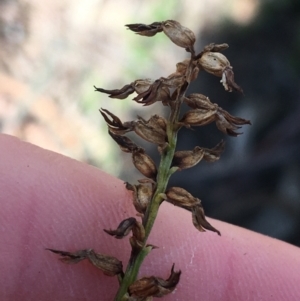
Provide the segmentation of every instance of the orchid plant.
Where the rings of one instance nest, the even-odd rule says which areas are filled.
[[[213,162],[219,159],[225,145],[223,140],[211,149],[199,146],[191,150],[176,151],[177,135],[182,127],[190,128],[198,126],[203,126],[214,122],[219,130],[225,134],[232,136],[239,136],[238,130],[242,125],[251,124],[249,120],[233,116],[213,102],[205,95],[196,93],[187,95],[187,91],[191,82],[195,80],[201,70],[205,71],[219,77],[226,91],[230,92],[234,90],[243,93],[242,89],[235,83],[233,69],[228,60],[221,52],[228,48],[228,44],[210,44],[197,54],[194,47],[196,39],[193,32],[176,21],[171,20],[160,22],[155,22],[149,25],[143,24],[132,24],[126,25],[128,29],[142,36],[152,37],[161,32],[165,34],[173,43],[187,51],[190,57],[181,62],[177,63],[175,72],[166,77],[161,77],[155,80],[147,78],[138,79],[118,89],[111,90],[95,87],[96,92],[109,94],[110,99],[124,99],[133,93],[137,94],[132,100],[146,107],[158,102],[169,108],[169,117],[165,118],[158,115],[154,115],[147,119],[138,116],[136,120],[123,122],[111,112],[105,109],[99,110],[108,127],[108,132],[112,139],[117,143],[121,150],[131,155],[134,166],[144,176],[135,184],[125,183],[128,190],[132,191],[132,202],[138,216],[125,218],[115,229],[105,229],[105,233],[119,239],[131,234],[130,241],[131,254],[125,269],[122,262],[114,257],[96,252],[92,249],[71,252],[47,249],[60,255],[63,262],[70,263],[77,263],[86,259],[109,276],[117,276],[119,288],[115,296],[115,301],[148,301],[155,297],[161,297],[170,293],[175,289],[180,280],[181,270],[176,271],[173,263],[169,279],[163,279],[155,275],[139,277],[139,271],[144,259],[155,247],[147,241],[162,202],[168,202],[176,206],[190,211],[193,225],[201,232],[208,230],[213,231],[220,235],[219,231],[206,220],[203,207],[200,199],[192,195],[182,187],[168,187],[169,178],[176,172],[195,166],[202,160]],[[142,147],[138,145],[125,135],[129,132],[133,132],[143,139],[157,146],[160,157],[160,162],[158,166]],[[185,114],[181,114],[181,108],[184,103],[191,108]]]

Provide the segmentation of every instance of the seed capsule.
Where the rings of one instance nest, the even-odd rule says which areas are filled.
[[[166,295],[170,293],[174,290],[180,279],[181,271],[174,272],[174,264],[173,264],[169,278],[165,280],[159,277],[152,276],[150,277],[144,277],[136,281],[130,285],[128,290],[131,296],[139,298],[136,300],[144,300],[148,297],[161,297]]]
[[[223,69],[224,71],[225,67],[229,67],[230,63],[226,57],[222,54],[218,52],[204,52],[198,62],[203,69],[209,73],[219,77],[222,77]]]
[[[175,166],[179,167],[179,169],[186,169],[194,166],[199,163],[202,159],[204,155],[205,151],[201,148],[197,146],[191,151],[177,151],[174,155],[172,165]]]
[[[138,79],[140,80],[136,80],[133,84],[134,88],[136,93],[139,94],[143,93],[148,90],[153,83],[153,80],[149,79]]]
[[[157,174],[157,170],[154,161],[145,153],[144,149],[140,148],[137,149],[132,152],[132,157],[133,163],[138,170],[145,176],[147,177],[155,180]]]
[[[152,184],[148,183],[144,183],[136,185],[132,185],[128,183],[126,183],[126,188],[133,191],[133,204],[135,208],[139,213],[144,214],[147,208],[147,207],[151,200],[153,193],[153,182]]]
[[[148,123],[141,119],[134,123],[133,130],[134,128],[135,133],[145,140],[155,144],[158,145],[163,145],[167,142],[167,137],[166,133],[162,128],[162,123],[161,119],[158,124],[152,126],[151,124],[146,124]]]
[[[208,97],[202,94],[194,93],[184,98],[185,103],[190,107],[194,109],[215,110],[218,106],[215,104],[211,103],[211,102]]]
[[[184,115],[180,121],[180,123],[182,123],[186,126],[202,126],[210,123],[214,121],[215,119],[215,115],[217,111],[216,109],[211,110],[201,109],[193,109],[195,110],[191,110],[184,114]]]
[[[193,197],[189,192],[184,189],[180,187],[172,187],[166,192],[167,200],[167,201],[177,206],[185,208],[191,208],[195,206],[200,205],[201,203],[200,199]]]
[[[170,39],[170,40],[178,46],[181,47],[188,49],[192,49],[196,39],[194,33],[189,29],[183,26],[178,22],[173,20],[168,20],[164,22],[162,22],[162,27],[164,32]]]

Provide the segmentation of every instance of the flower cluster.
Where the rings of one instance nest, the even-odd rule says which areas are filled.
[[[233,69],[228,59],[220,52],[228,48],[228,44],[209,44],[197,55],[194,48],[196,38],[193,32],[176,21],[172,20],[161,22],[155,22],[149,25],[143,24],[134,24],[126,25],[129,29],[142,36],[152,37],[158,33],[162,32],[176,45],[183,48],[190,54],[190,58],[178,63],[175,71],[167,77],[161,77],[155,80],[147,78],[135,80],[119,89],[109,90],[95,87],[95,91],[108,94],[110,98],[123,99],[136,92],[133,101],[148,106],[156,102],[160,102],[169,108],[169,117],[165,118],[158,115],[154,115],[147,119],[140,117],[132,121],[123,121],[111,112],[102,108],[100,112],[107,125],[109,134],[118,145],[122,151],[131,154],[133,164],[143,176],[136,184],[126,183],[126,188],[132,192],[133,205],[138,213],[139,220],[134,217],[125,218],[116,229],[103,230],[108,234],[120,240],[130,234],[131,256],[124,272],[122,263],[116,258],[97,253],[90,249],[72,253],[50,249],[50,251],[61,255],[64,262],[77,262],[86,259],[109,276],[117,275],[120,285],[115,300],[128,300],[135,301],[150,300],[154,297],[161,297],[173,291],[179,282],[181,271],[174,271],[174,263],[169,278],[165,280],[156,276],[150,276],[137,279],[139,268],[147,254],[156,247],[146,242],[151,230],[161,203],[165,201],[190,211],[193,225],[200,231],[210,230],[220,234],[205,218],[204,210],[200,199],[192,195],[182,187],[168,187],[168,180],[174,172],[193,167],[202,160],[213,162],[219,159],[225,145],[223,140],[211,149],[200,146],[196,146],[193,150],[176,151],[177,133],[182,127],[191,128],[197,126],[203,126],[213,122],[221,132],[231,136],[237,136],[242,133],[236,132],[242,125],[251,124],[249,120],[233,116],[202,94],[194,94],[186,95],[189,84],[197,78],[199,71],[203,70],[220,78],[225,90],[230,92],[234,90],[243,93],[242,89],[235,83]],[[127,132],[133,132],[143,139],[157,146],[160,157],[160,163],[158,167],[143,148],[126,136]],[[183,102],[191,109],[181,116],[180,112]]]

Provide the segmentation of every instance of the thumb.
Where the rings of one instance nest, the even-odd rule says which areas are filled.
[[[102,229],[116,228],[120,221],[136,214],[133,208],[130,194],[121,181],[90,166],[23,142],[6,135],[0,135],[0,192],[0,225],[1,233],[0,258],[1,274],[5,276],[0,283],[0,300],[112,300],[118,287],[117,278],[105,275],[86,261],[72,266],[61,263],[55,254],[45,251],[46,248],[70,251],[92,248],[98,252],[114,256],[121,260],[125,269],[130,253],[129,239],[117,240],[104,233]],[[190,213],[169,204],[163,204],[148,242],[159,247],[150,253],[141,269],[141,276],[152,275],[168,278],[173,262],[176,270],[182,270],[181,279],[174,294],[165,297],[165,300],[205,300],[300,300],[299,281],[300,252],[298,248],[276,240],[218,221],[212,221],[213,225],[222,232],[221,238],[214,233],[200,233],[193,227]]]

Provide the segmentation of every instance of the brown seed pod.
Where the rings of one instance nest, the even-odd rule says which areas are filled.
[[[220,231],[219,231],[210,224],[205,218],[204,210],[202,206],[203,205],[200,205],[196,206],[191,209],[192,213],[192,220],[195,227],[201,232],[205,232],[205,229],[208,230],[215,232],[219,235],[221,235]]]
[[[173,20],[169,20],[162,22],[163,33],[164,32],[170,39],[170,40],[178,46],[183,48],[192,50],[196,39],[194,33],[189,29],[183,26],[178,22]]]
[[[138,115],[138,120],[139,120],[143,123],[151,127],[156,131],[161,133],[162,135],[166,135],[167,122],[166,119],[156,114],[152,116],[151,116],[149,120],[148,121],[139,116]]]
[[[137,149],[132,152],[132,157],[133,163],[138,170],[145,176],[147,177],[155,180],[156,179],[157,171],[154,161],[145,153],[144,149],[140,148]]]
[[[214,110],[219,106],[216,104],[211,103],[208,97],[202,94],[194,93],[184,98],[184,102],[190,107],[194,109],[213,110]]]
[[[205,153],[205,151],[201,148],[197,146],[191,151],[179,151],[175,152],[173,159],[172,166],[178,166],[180,170],[190,168],[194,166],[199,163],[202,159]]]
[[[200,199],[193,197],[189,192],[184,189],[180,187],[172,187],[167,190],[166,194],[167,198],[167,201],[177,206],[184,208],[191,208],[195,206],[200,205],[201,203]]]
[[[152,276],[150,277],[144,277],[139,279],[129,286],[128,290],[130,295],[134,297],[146,298],[149,297],[161,297],[166,295],[172,292],[176,287],[180,279],[181,271],[174,272],[174,264],[173,264],[169,278],[165,280],[159,277]]]
[[[134,122],[133,129],[138,136],[149,142],[153,143],[157,145],[163,145],[166,143],[167,139],[166,131],[163,130],[161,122],[155,125],[153,123],[153,126],[142,120],[137,120],[139,121]]]
[[[195,110],[191,110],[184,114],[184,115],[180,121],[180,123],[181,123],[188,127],[193,126],[202,126],[210,123],[214,121],[215,121],[215,115],[217,111],[216,109],[211,110],[201,109],[193,109]]]
[[[226,57],[222,54],[218,52],[205,52],[198,61],[199,65],[207,72],[219,77],[222,77],[223,71],[225,68],[230,66],[230,63]]]
[[[148,90],[153,83],[153,80],[149,79],[141,79],[134,81],[133,85],[136,93],[139,94],[143,93]]]
[[[126,188],[133,191],[133,204],[135,208],[139,213],[144,214],[150,202],[153,195],[154,185],[153,183],[143,183],[136,185],[132,185],[128,183],[126,183]]]

